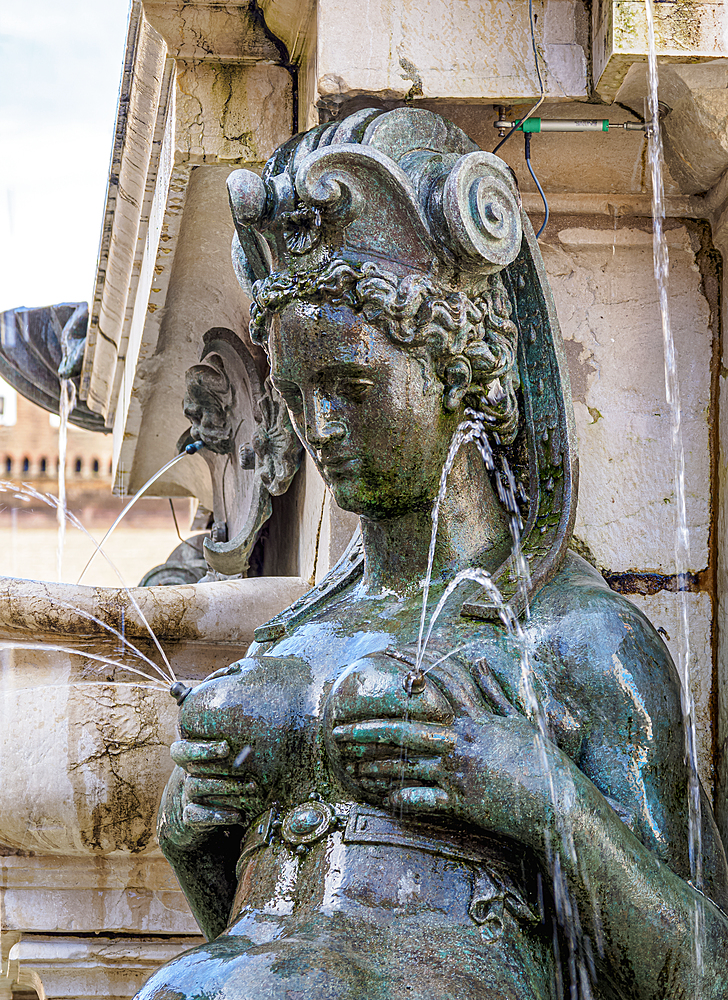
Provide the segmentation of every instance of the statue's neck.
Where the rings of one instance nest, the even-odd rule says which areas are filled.
[[[461,450],[448,479],[448,486],[440,510],[433,565],[432,583],[450,579],[466,567],[478,566],[493,572],[510,553],[510,538],[507,515],[497,500],[489,478],[475,449],[470,446]],[[419,510],[388,520],[361,519],[365,556],[364,588],[371,592],[389,590],[402,594],[418,589],[426,573],[433,524],[430,510]]]

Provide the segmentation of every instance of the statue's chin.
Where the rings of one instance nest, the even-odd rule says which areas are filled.
[[[414,512],[422,510],[431,511],[434,498],[426,496],[389,496],[383,490],[370,488],[362,484],[350,482],[333,482],[329,481],[329,485],[337,505],[342,509],[373,521],[384,521],[400,518]]]

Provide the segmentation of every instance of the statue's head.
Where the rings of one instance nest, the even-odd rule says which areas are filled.
[[[535,586],[550,575],[564,554],[575,511],[575,470],[571,445],[573,426],[556,318],[535,239],[521,206],[513,173],[501,159],[479,149],[460,129],[427,110],[403,108],[388,112],[368,109],[295,137],[275,152],[260,177],[244,169],[231,174],[228,183],[236,230],[232,257],[240,283],[251,299],[251,337],[268,350],[273,381],[288,405],[296,429],[322,471],[340,505],[368,516],[384,517],[432,504],[451,434],[469,406],[483,414],[493,444],[505,453],[524,497],[524,542]]]
[[[368,110],[294,138],[273,156],[261,177],[244,170],[231,175],[229,187],[237,231],[233,252],[238,276],[252,296],[250,337],[269,351],[273,381],[288,405],[295,425],[342,506],[372,516],[387,516],[416,505],[431,504],[450,435],[468,406],[483,413],[495,444],[509,446],[519,430],[517,328],[511,317],[511,305],[499,273],[516,256],[521,244],[520,204],[513,177],[503,161],[478,149],[461,131],[430,112],[402,109],[390,113]]]

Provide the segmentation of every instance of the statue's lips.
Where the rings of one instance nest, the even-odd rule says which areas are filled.
[[[323,468],[328,475],[334,478],[343,477],[356,469],[359,463],[359,458],[354,455],[339,455],[330,457],[321,457],[321,463]]]

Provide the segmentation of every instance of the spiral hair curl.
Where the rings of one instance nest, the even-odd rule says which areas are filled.
[[[459,390],[483,414],[496,441],[506,446],[514,441],[518,428],[517,392],[520,385],[516,360],[518,330],[511,318],[511,305],[500,275],[490,275],[484,290],[472,299],[461,292],[444,290],[424,275],[414,274],[401,278],[371,262],[357,264],[336,258],[320,271],[297,274],[277,272],[254,284],[249,334],[254,342],[266,346],[272,317],[296,300],[347,306],[383,331],[393,342],[405,348],[429,350],[446,389],[445,401]]]

